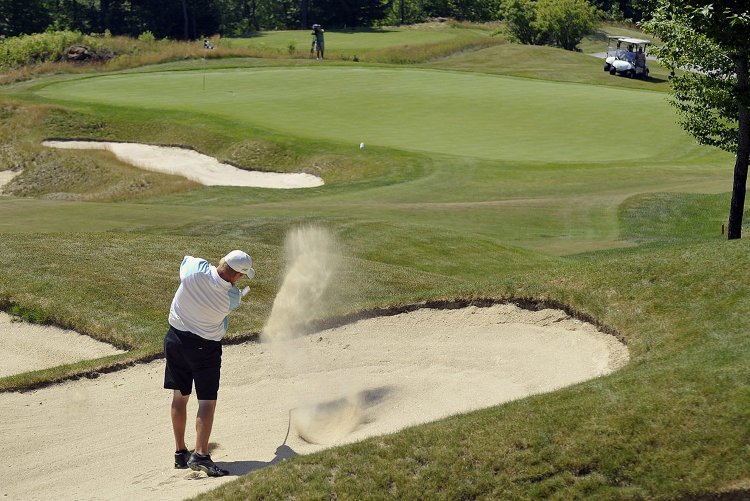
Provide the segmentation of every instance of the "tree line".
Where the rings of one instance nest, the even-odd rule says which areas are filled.
[[[440,17],[477,22],[499,21],[503,15],[503,4],[509,0],[0,0],[0,35],[7,37],[53,30],[68,30],[86,33],[110,33],[114,35],[137,36],[148,31],[158,38],[186,40],[217,34],[224,36],[241,36],[264,30],[289,29],[308,29],[314,22],[329,28],[363,28],[384,25],[412,24]],[[617,21],[627,19],[638,21],[644,16],[639,0],[590,0],[591,5]]]

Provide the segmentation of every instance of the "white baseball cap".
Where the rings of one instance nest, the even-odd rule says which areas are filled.
[[[252,257],[248,254],[240,250],[233,250],[227,254],[224,258],[225,263],[234,270],[247,276],[247,278],[252,279],[255,275],[255,271],[252,266]]]

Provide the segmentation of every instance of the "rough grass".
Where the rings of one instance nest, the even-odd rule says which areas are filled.
[[[311,34],[305,30],[262,33],[253,38],[223,40],[212,36],[213,50],[205,50],[202,41],[147,40],[124,37],[82,37],[78,34],[69,40],[64,37],[55,49],[57,53],[66,50],[65,45],[80,39],[84,43],[93,43],[98,47],[111,53],[111,58],[81,64],[64,61],[58,56],[23,60],[24,64],[7,64],[4,72],[0,76],[0,85],[28,80],[42,75],[65,73],[81,74],[105,71],[113,71],[178,61],[195,60],[220,60],[236,58],[246,58],[281,61],[308,60]],[[327,59],[349,61],[354,60],[397,63],[423,62],[427,60],[503,42],[500,37],[490,37],[485,26],[451,24],[437,27],[393,28],[373,31],[369,30],[352,31],[341,34],[341,47],[336,46],[337,35],[330,32],[327,53]],[[373,43],[383,33],[396,33],[397,39],[388,38],[384,43]]]
[[[330,30],[325,33],[326,59],[393,63],[397,64],[421,61],[444,56],[448,54],[504,42],[502,37],[492,36],[492,26],[479,24],[437,23],[425,23],[420,25],[353,30]],[[311,44],[311,35],[309,30],[262,32],[253,37],[221,40],[226,46],[264,49],[295,54],[299,57],[308,57]]]
[[[0,149],[0,169],[22,172],[3,188],[3,193],[15,196],[70,200],[112,201],[150,196],[157,196],[195,188],[196,184],[182,178],[149,172],[134,168],[117,161],[111,154],[96,152],[83,155],[41,147],[39,143],[51,134],[43,134],[43,130],[68,128],[69,133],[73,121],[62,118],[67,114],[62,110],[45,106],[24,105],[7,102],[1,105],[3,119],[0,123],[0,136],[5,138]],[[78,122],[75,136],[88,135],[103,128],[103,123],[90,118],[86,121]],[[64,121],[68,127],[61,126]]]
[[[649,61],[649,79],[630,79],[619,76],[613,76],[603,70],[603,58],[593,57],[588,53],[565,51],[545,46],[527,46],[515,44],[500,44],[474,52],[457,53],[448,58],[432,61],[424,65],[429,67],[498,74],[551,81],[570,82],[665,92],[669,90],[669,71],[653,61]],[[606,41],[598,47],[597,52],[606,51]],[[639,106],[636,100],[634,107]]]

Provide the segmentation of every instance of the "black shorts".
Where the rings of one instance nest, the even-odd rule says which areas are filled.
[[[187,331],[181,331],[170,326],[164,340],[164,350],[166,361],[164,384],[165,389],[179,390],[183,396],[191,395],[194,380],[198,400],[217,400],[219,386],[222,349],[221,342],[208,340]]]

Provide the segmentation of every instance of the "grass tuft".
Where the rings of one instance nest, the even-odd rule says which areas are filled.
[[[39,308],[31,307],[26,307],[10,302],[2,306],[2,309],[12,316],[29,323],[41,325],[49,325],[50,320],[46,312]]]

